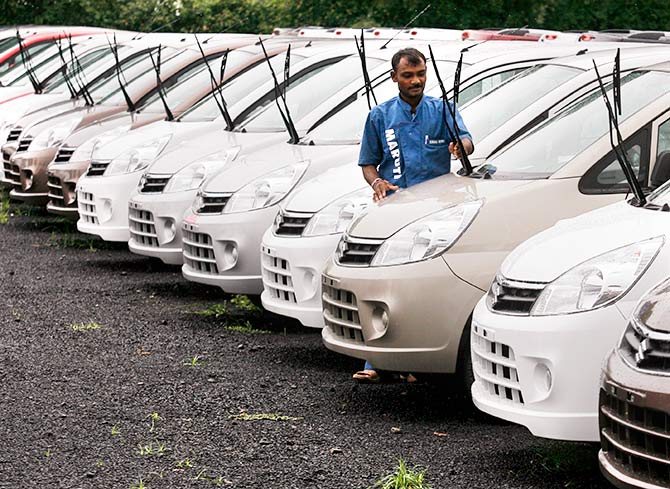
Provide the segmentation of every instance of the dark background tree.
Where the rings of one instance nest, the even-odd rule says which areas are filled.
[[[35,24],[100,26],[131,30],[152,31],[178,18],[180,20],[166,30],[187,32],[196,31],[220,32],[224,30],[243,32],[269,32],[276,26],[320,25],[325,26],[402,26],[432,0],[325,0],[177,0],[4,0],[0,9],[0,25]],[[642,29],[670,30],[670,11],[667,0],[495,0],[482,1],[462,0],[434,0],[432,8],[417,22],[417,26],[455,28],[506,27],[530,26],[561,30],[574,29],[601,29],[619,27]]]

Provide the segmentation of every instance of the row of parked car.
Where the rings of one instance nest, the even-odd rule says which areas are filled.
[[[484,412],[522,424],[538,436],[565,440],[602,442],[600,461],[604,474],[619,487],[667,488],[670,481],[670,287],[666,239],[670,202],[670,45],[611,41],[557,43],[455,38],[446,30],[379,30],[362,43],[344,31],[343,39],[299,29],[274,35],[129,33],[82,28],[0,30],[0,137],[3,162],[2,180],[13,198],[77,220],[78,230],[111,241],[127,242],[132,252],[181,266],[185,279],[220,287],[226,292],[259,295],[264,308],[321,330],[326,348],[369,361],[379,369],[404,372],[455,373],[471,391],[474,404]],[[477,147],[471,158],[474,172],[455,172],[400,191],[376,205],[356,163],[361,134],[369,107],[398,93],[389,76],[391,55],[408,44],[427,53],[429,44],[450,98],[458,86],[458,107]],[[430,62],[427,94],[442,95]],[[602,94],[615,106],[609,111]]]

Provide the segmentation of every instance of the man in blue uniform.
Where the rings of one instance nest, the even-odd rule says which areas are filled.
[[[413,48],[399,50],[393,57],[391,77],[398,85],[399,95],[373,108],[369,113],[364,130],[358,164],[362,167],[364,178],[374,188],[374,201],[384,199],[388,192],[407,187],[450,172],[452,154],[460,160],[461,156],[457,142],[451,140],[450,134],[459,134],[465,151],[470,155],[474,148],[471,136],[457,111],[455,125],[450,110],[446,110],[446,127],[443,112],[445,108],[441,99],[423,94],[426,81],[426,58],[421,52]]]
[[[444,113],[445,108],[443,100],[423,94],[426,81],[426,58],[421,52],[413,48],[399,50],[393,57],[391,77],[398,84],[399,95],[373,108],[369,113],[364,130],[358,163],[362,168],[364,177],[373,189],[375,202],[384,199],[388,193],[451,172],[451,155],[461,160],[461,153],[456,141],[452,141],[450,135],[459,135],[464,149],[470,155],[474,149],[472,138],[456,110],[456,125],[448,109],[446,113],[446,127]],[[352,378],[364,382],[377,382],[381,379],[372,365],[367,361],[364,369],[355,373]],[[415,379],[410,373],[406,380]]]

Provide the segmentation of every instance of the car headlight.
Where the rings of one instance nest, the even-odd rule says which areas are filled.
[[[199,188],[207,177],[216,171],[224,168],[227,163],[235,158],[240,148],[236,147],[227,150],[214,153],[204,159],[195,161],[180,170],[171,177],[163,191],[164,193],[185,191],[192,190]]]
[[[87,140],[75,149],[69,161],[84,161],[91,160],[94,152],[98,148],[124,134],[130,130],[132,126],[128,124],[129,125],[123,125],[104,132]]]
[[[588,311],[614,302],[624,295],[644,272],[657,254],[664,242],[663,236],[631,244],[597,256],[571,269],[546,286],[540,294],[531,310],[531,315],[539,316],[565,314]]]
[[[45,149],[59,145],[64,139],[70,135],[81,121],[82,117],[78,116],[73,118],[71,117],[67,118],[56,123],[43,130],[36,135],[29,146],[28,150],[32,151]]]
[[[475,218],[483,204],[481,199],[453,206],[431,214],[408,225],[383,242],[377,251],[370,266],[383,266],[405,264],[429,259],[445,252],[455,243]]]
[[[171,138],[171,136],[164,136],[139,146],[135,147],[125,151],[111,160],[109,165],[105,171],[105,176],[132,173],[146,168],[163,150]]]
[[[341,198],[336,200],[319,211],[312,216],[303,232],[303,236],[316,236],[341,233],[345,231],[347,227],[355,217],[359,215],[367,206],[373,202],[372,195],[372,190],[367,186],[364,188],[348,194]]]
[[[233,194],[224,209],[224,213],[228,213],[243,212],[268,207],[275,204],[285,197],[288,192],[295,186],[310,164],[306,162],[296,164],[287,166],[274,171],[256,179]]]

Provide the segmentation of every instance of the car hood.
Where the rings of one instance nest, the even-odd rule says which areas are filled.
[[[283,207],[288,211],[313,213],[322,209],[335,200],[347,194],[368,186],[363,177],[361,168],[357,164],[355,157],[348,160],[343,164],[325,171],[319,175],[306,181],[298,187]]]
[[[450,173],[404,189],[401,189],[378,204],[369,206],[366,212],[351,224],[348,233],[353,236],[364,238],[386,239],[402,228],[415,221],[430,214],[461,203],[487,198],[500,193],[505,192],[530,183],[530,181],[510,180],[476,179],[468,177],[463,177]]]
[[[13,99],[4,103],[0,104],[0,120],[15,123],[25,115],[44,108],[56,103],[69,100],[67,94],[57,93],[52,94],[31,94]]]
[[[10,86],[0,87],[0,104],[4,101],[9,101],[13,99],[34,93],[30,86],[27,86]]]
[[[501,266],[500,271],[503,276],[514,280],[538,282],[550,282],[577,265],[597,256],[635,242],[666,234],[670,228],[670,213],[638,208],[632,206],[625,202],[620,202],[572,218],[560,221],[550,228],[536,235],[519,245],[505,260]]]
[[[104,160],[110,160],[133,147],[137,147],[159,138],[166,136],[174,136],[179,123],[166,121],[158,121],[129,132],[126,134],[100,147],[93,156],[93,159]]]
[[[80,106],[73,108],[68,102],[64,104],[59,104],[24,117],[21,121],[25,121],[31,118],[39,117],[39,120],[33,120],[30,126],[24,125],[25,129],[23,134],[29,134],[34,136],[66,118],[79,119],[77,125],[74,130],[82,128],[124,111],[124,107],[116,106],[106,106],[102,105],[94,106]]]
[[[26,112],[16,121],[15,125],[24,128],[21,137],[28,135],[34,135],[41,130],[38,125],[55,117],[70,112],[78,107],[80,102],[71,100],[63,101],[61,100],[30,112]]]
[[[332,167],[336,166],[353,151],[357,151],[357,146],[322,146],[296,145],[280,142],[269,147],[265,147],[261,150],[240,156],[234,165],[229,166],[226,170],[218,173],[205,183],[203,190],[207,192],[235,192],[255,179],[280,168],[302,162],[308,162],[309,166],[301,179],[313,177]]]

